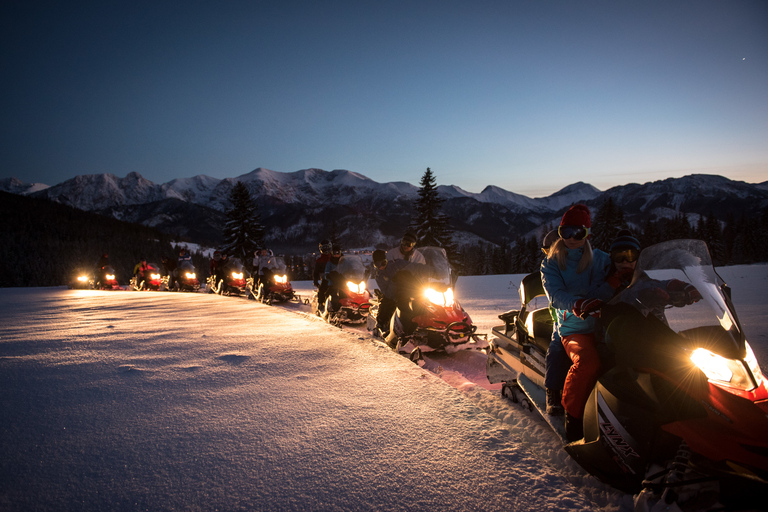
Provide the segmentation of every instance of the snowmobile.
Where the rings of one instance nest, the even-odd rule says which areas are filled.
[[[92,289],[93,285],[94,279],[91,272],[84,271],[80,269],[73,272],[70,280],[68,284],[68,289]]]
[[[406,312],[396,309],[391,321],[390,332],[385,341],[400,353],[408,355],[411,360],[418,363],[422,358],[423,353],[437,351],[452,353],[462,350],[481,350],[488,347],[487,335],[478,335],[469,315],[455,298],[453,291],[457,277],[452,271],[444,249],[437,247],[418,248],[427,260],[422,277],[415,276],[420,285],[415,291],[408,306],[410,310]],[[404,313],[413,318],[406,321]],[[416,267],[406,267],[411,269],[415,271]]]
[[[177,274],[174,279],[173,285],[169,285],[170,281],[170,276],[163,276],[163,283],[166,290],[173,291],[188,291],[195,292],[200,289],[200,283],[197,277],[196,269],[190,261],[183,261],[175,271]]]
[[[216,293],[222,295],[239,295],[246,292],[246,275],[242,262],[237,258],[228,258],[224,266],[223,271],[224,276],[217,284],[215,281],[215,276],[210,276],[208,280],[208,289],[210,293]]]
[[[139,291],[144,290],[159,290],[162,284],[162,276],[158,265],[154,263],[147,263],[147,269],[132,277],[130,283],[131,289]]]
[[[674,240],[649,247],[641,253],[631,284],[601,309],[598,332],[605,352],[604,370],[589,396],[583,419],[584,438],[564,445],[566,452],[587,471],[605,483],[625,492],[635,493],[635,509],[644,511],[667,506],[708,508],[712,506],[751,507],[768,489],[768,386],[739,321],[728,288],[715,271],[705,243],[699,240]],[[527,311],[524,302],[535,294],[535,279],[526,277],[521,287],[522,309],[506,318],[507,325],[497,329],[488,355],[487,370],[489,382],[505,382],[504,393],[509,396],[521,389],[544,417],[543,367],[539,364],[547,329],[542,309]],[[562,418],[547,417],[549,423],[562,422]],[[693,289],[700,299],[691,299]]]
[[[301,298],[294,291],[288,279],[286,272],[286,266],[282,257],[271,257],[267,263],[266,267],[262,269],[262,275],[259,279],[255,276],[249,277],[247,281],[248,296],[263,302],[268,305],[291,301],[301,302]]]
[[[96,275],[97,277],[96,281],[91,283],[90,287],[95,289],[104,290],[116,290],[121,289],[116,279],[116,274],[114,268],[110,266],[106,266],[96,270]]]
[[[311,303],[312,312],[333,325],[366,323],[371,305],[369,292],[367,288],[368,271],[359,255],[345,255],[340,258],[337,269],[328,276],[330,284],[327,297],[322,308],[319,307],[317,293],[313,297]]]

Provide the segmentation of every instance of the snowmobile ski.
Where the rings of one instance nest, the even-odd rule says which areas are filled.
[[[550,426],[560,437],[564,444],[566,444],[564,416],[551,416],[546,413],[546,391],[535,384],[523,374],[520,374],[517,379],[517,383],[520,388],[525,394],[532,405]]]

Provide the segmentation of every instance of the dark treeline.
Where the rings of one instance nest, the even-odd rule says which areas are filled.
[[[51,286],[67,284],[77,270],[91,271],[102,254],[106,252],[121,284],[127,284],[132,274],[133,267],[141,256],[159,264],[162,256],[176,257],[178,252],[171,244],[171,237],[150,228],[83,211],[46,200],[0,192],[0,287],[25,286]]]
[[[674,217],[648,220],[638,229],[629,226],[621,209],[608,198],[593,215],[591,245],[608,252],[613,238],[620,228],[630,228],[644,247],[672,239],[700,239],[707,242],[715,266],[768,262],[768,238],[762,235],[768,231],[768,208],[736,217],[730,215],[722,220],[713,215],[700,216],[698,222],[691,224],[686,215],[680,213]],[[462,274],[471,275],[528,273],[537,270],[542,259],[541,242],[548,231],[558,226],[544,226],[538,236],[520,237],[500,246],[488,243],[480,243],[463,247],[459,252],[458,259],[462,267]]]

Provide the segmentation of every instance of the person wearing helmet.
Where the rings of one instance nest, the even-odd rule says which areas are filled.
[[[326,297],[331,297],[331,311],[337,311],[340,309],[340,301],[345,281],[344,276],[337,271],[340,262],[343,256],[341,248],[338,244],[334,244],[331,251],[331,255],[329,260],[326,264],[324,275],[327,282]]]
[[[134,277],[137,277],[137,284],[142,279],[145,271],[149,269],[145,256],[141,256],[138,263],[134,266],[133,273]]]
[[[332,245],[329,239],[324,239],[319,244],[320,256],[316,259],[313,274],[313,284],[317,289],[318,308],[321,310],[324,309],[324,305],[327,294],[328,282],[325,275],[326,266],[331,257]]]
[[[409,262],[426,264],[426,260],[423,255],[415,246],[418,241],[416,234],[411,231],[409,231],[404,234],[398,247],[391,249],[387,254],[387,260],[392,261],[402,259]]]

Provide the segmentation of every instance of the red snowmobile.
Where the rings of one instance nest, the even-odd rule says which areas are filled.
[[[488,347],[487,335],[477,335],[477,326],[473,325],[471,318],[454,296],[453,290],[458,276],[453,274],[444,249],[437,247],[418,248],[426,260],[426,267],[421,277],[415,276],[420,285],[411,298],[409,306],[410,311],[401,311],[399,307],[393,315],[390,332],[387,342],[399,352],[407,355],[415,362],[420,362],[423,353],[437,351],[452,353],[462,350],[481,350]],[[409,322],[405,316],[411,317]]]

